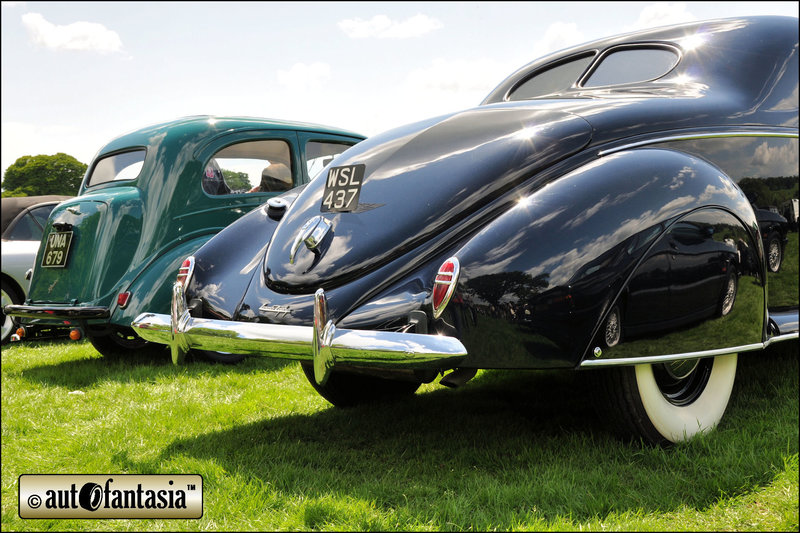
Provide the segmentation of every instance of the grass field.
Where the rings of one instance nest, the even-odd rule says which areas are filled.
[[[164,360],[137,358],[116,361],[100,358],[88,343],[51,342],[2,348],[2,530],[46,530],[579,530],[798,530],[798,354],[796,341],[775,346],[767,353],[742,354],[732,402],[717,432],[665,450],[618,441],[592,411],[591,373],[484,371],[460,390],[427,384],[410,400],[345,410],[335,409],[314,393],[297,364],[251,359],[233,367],[196,362],[177,368]],[[201,474],[204,479],[204,516],[197,520],[24,520],[18,517],[17,481],[20,474]]]
[[[789,232],[788,238],[781,267],[778,273],[768,273],[767,277],[768,287],[768,295],[770,306],[796,305],[798,297],[798,287],[800,276],[798,271],[800,267],[800,262],[798,259],[798,232]]]

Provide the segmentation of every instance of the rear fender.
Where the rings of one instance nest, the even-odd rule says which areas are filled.
[[[717,207],[705,207],[690,212],[671,225],[649,248],[627,281],[620,295],[610,301],[621,338],[610,346],[605,340],[605,325],[611,310],[600,320],[595,337],[585,354],[585,365],[612,364],[612,360],[670,356],[735,348],[730,353],[749,349],[766,339],[766,297],[763,266],[758,258],[759,240],[754,240],[740,220],[728,211]]]
[[[279,221],[270,217],[267,204],[253,210],[224,229],[195,253],[195,264],[194,273],[187,290],[187,295],[191,298],[201,298],[203,307],[202,316],[216,318],[231,319],[235,316],[255,273],[261,271],[265,252]],[[292,203],[294,196],[286,194],[287,203]]]
[[[678,151],[661,149],[638,149],[618,153],[596,160],[520,198],[516,206],[499,216],[455,253],[462,265],[457,293],[443,320],[454,320],[453,313],[470,318],[473,327],[465,332],[462,341],[470,353],[463,365],[484,368],[539,368],[576,366],[584,357],[605,316],[630,279],[641,259],[670,225],[689,212],[713,205],[736,215],[751,238],[758,231],[755,216],[743,193],[724,173],[704,160]],[[763,264],[763,251],[759,246],[758,255]],[[691,352],[691,345],[680,348]]]
[[[169,314],[172,292],[172,285],[176,279],[179,267],[186,258],[192,254],[211,238],[214,234],[208,234],[176,245],[167,250],[141,270],[133,281],[129,283],[123,282],[117,293],[130,291],[130,296],[124,308],[119,307],[116,296],[111,299],[111,323],[121,326],[128,327],[134,318],[144,311]]]

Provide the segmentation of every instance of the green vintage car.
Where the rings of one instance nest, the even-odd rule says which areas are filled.
[[[98,152],[87,171],[77,197],[58,206],[49,217],[33,270],[29,293],[24,304],[8,306],[5,310],[22,322],[47,319],[75,326],[73,337],[86,336],[102,355],[116,355],[148,346],[130,328],[131,321],[144,310],[169,313],[172,285],[182,261],[227,225],[276,196],[309,182],[337,155],[364,139],[361,135],[339,129],[310,124],[253,118],[194,116],[146,127],[112,140]],[[281,200],[275,198],[273,208],[281,209]]]

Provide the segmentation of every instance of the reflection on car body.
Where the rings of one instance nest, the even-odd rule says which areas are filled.
[[[608,413],[633,435],[653,442],[675,442],[714,427],[722,418],[734,381],[738,353],[757,351],[774,342],[797,339],[797,234],[789,235],[785,253],[796,258],[772,272],[753,206],[739,185],[746,177],[762,181],[784,176],[796,190],[798,161],[798,61],[797,18],[755,17],[698,22],[612,37],[556,53],[525,66],[499,84],[478,107],[386,131],[347,150],[327,169],[326,176],[286,199],[292,203],[279,218],[257,209],[229,226],[190,257],[173,289],[172,314],[142,313],[132,325],[143,338],[170,345],[174,361],[180,362],[188,350],[205,349],[298,359],[315,390],[340,407],[414,392],[420,384],[447,372],[439,383],[458,386],[485,368],[569,368],[593,370],[609,406]],[[354,183],[338,184],[346,168]]]

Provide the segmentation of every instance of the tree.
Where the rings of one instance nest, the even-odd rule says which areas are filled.
[[[249,176],[246,172],[242,172],[224,169],[222,169],[222,172],[225,182],[231,190],[235,192],[242,191],[248,191],[251,187]]]
[[[3,190],[2,197],[19,196],[58,195],[77,195],[83,177],[86,171],[87,166],[68,154],[62,153],[51,155],[23,156],[17,159],[5,172],[2,183]]]

